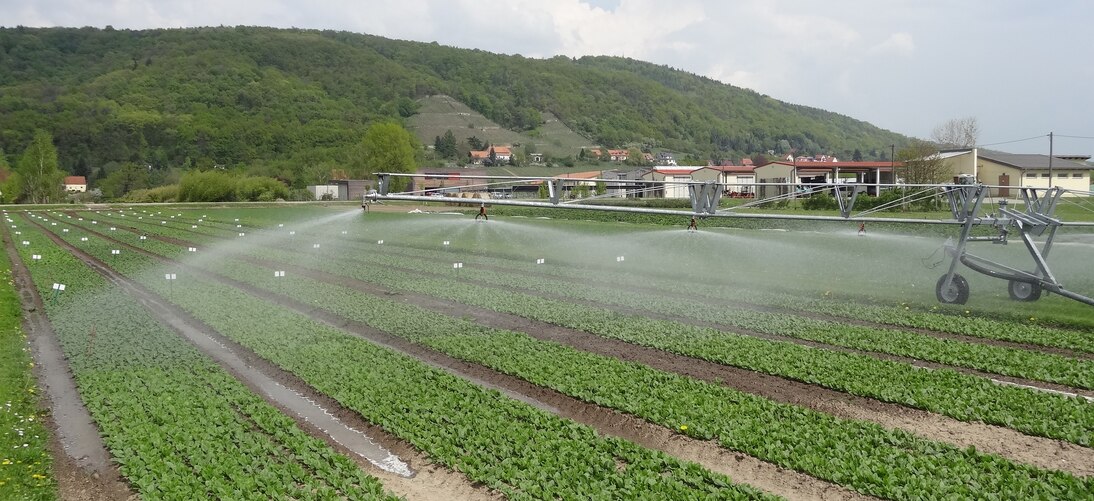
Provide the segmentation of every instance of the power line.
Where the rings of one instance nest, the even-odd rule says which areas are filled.
[[[1094,139],[1094,136],[1082,136],[1072,135],[1056,134],[1056,137],[1070,138],[1081,139]]]
[[[984,144],[977,145],[977,147],[982,147],[1000,145],[1021,142],[1048,137],[1048,134],[1044,134],[1026,138],[1000,142]]]

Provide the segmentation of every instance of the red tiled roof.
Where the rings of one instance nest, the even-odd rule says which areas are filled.
[[[501,146],[496,146],[492,148],[496,156],[497,155],[511,155],[511,151],[509,147]]]
[[[678,175],[691,174],[699,169],[689,168],[687,169],[654,169],[654,171],[660,174],[667,175]]]
[[[583,172],[568,173],[556,176],[556,178],[563,179],[563,178],[570,179],[588,179],[597,178],[601,177],[602,173],[601,171],[587,171]]]
[[[87,185],[86,177],[82,176],[66,176],[64,179],[63,184],[68,185]]]
[[[484,159],[489,158],[489,150],[473,150],[469,152],[470,158],[479,158]]]

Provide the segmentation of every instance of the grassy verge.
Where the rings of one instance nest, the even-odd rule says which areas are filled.
[[[56,488],[51,469],[52,460],[48,450],[48,436],[43,423],[44,412],[38,408],[38,392],[32,372],[33,366],[25,334],[20,327],[21,313],[13,281],[11,265],[5,252],[0,252],[0,499],[24,499],[47,500],[56,498]]]

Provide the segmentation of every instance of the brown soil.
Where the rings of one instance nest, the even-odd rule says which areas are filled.
[[[53,474],[57,481],[59,498],[66,500],[123,500],[135,498],[113,463],[100,437],[98,429],[84,405],[50,322],[44,313],[44,305],[30,276],[6,231],[3,236],[5,249],[12,264],[13,276],[23,310],[23,328],[29,339],[35,364],[34,372],[49,412],[45,423],[50,434],[49,447],[53,462]]]
[[[357,429],[408,464],[416,473],[411,479],[382,470],[332,439],[319,428],[270,399],[256,384],[251,374],[226,365],[221,358],[204,350],[228,372],[246,385],[255,393],[293,419],[299,427],[356,462],[370,474],[379,478],[387,490],[410,499],[432,501],[501,499],[501,495],[481,485],[474,484],[461,474],[433,463],[422,453],[405,442],[392,436],[382,429],[366,421],[357,413],[345,408],[335,400],[315,390],[297,377],[255,354],[149,290],[114,271],[104,262],[69,244],[52,233],[47,233],[50,238],[139,301],[164,324],[193,344],[193,335],[206,335],[228,348],[230,352],[240,357],[247,365],[272,378],[282,385],[315,402],[351,428]],[[141,252],[145,251],[119,241],[113,241]]]

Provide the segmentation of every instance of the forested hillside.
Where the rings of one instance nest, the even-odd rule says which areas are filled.
[[[381,119],[403,120],[416,114],[419,97],[442,94],[451,96],[504,127],[534,133],[548,112],[594,144],[610,147],[644,145],[712,159],[732,158],[789,147],[806,154],[830,153],[847,157],[856,148],[869,157],[887,153],[889,144],[903,144],[907,138],[844,116],[804,106],[789,105],[763,95],[665,67],[614,57],[532,59],[350,33],[241,27],[135,31],[107,29],[36,29],[0,28],[0,147],[12,162],[40,128],[53,135],[62,169],[96,178],[125,163],[148,166],[163,179],[186,169],[225,166],[279,177],[295,185],[315,181],[332,167],[360,171],[360,141],[368,124]]]

